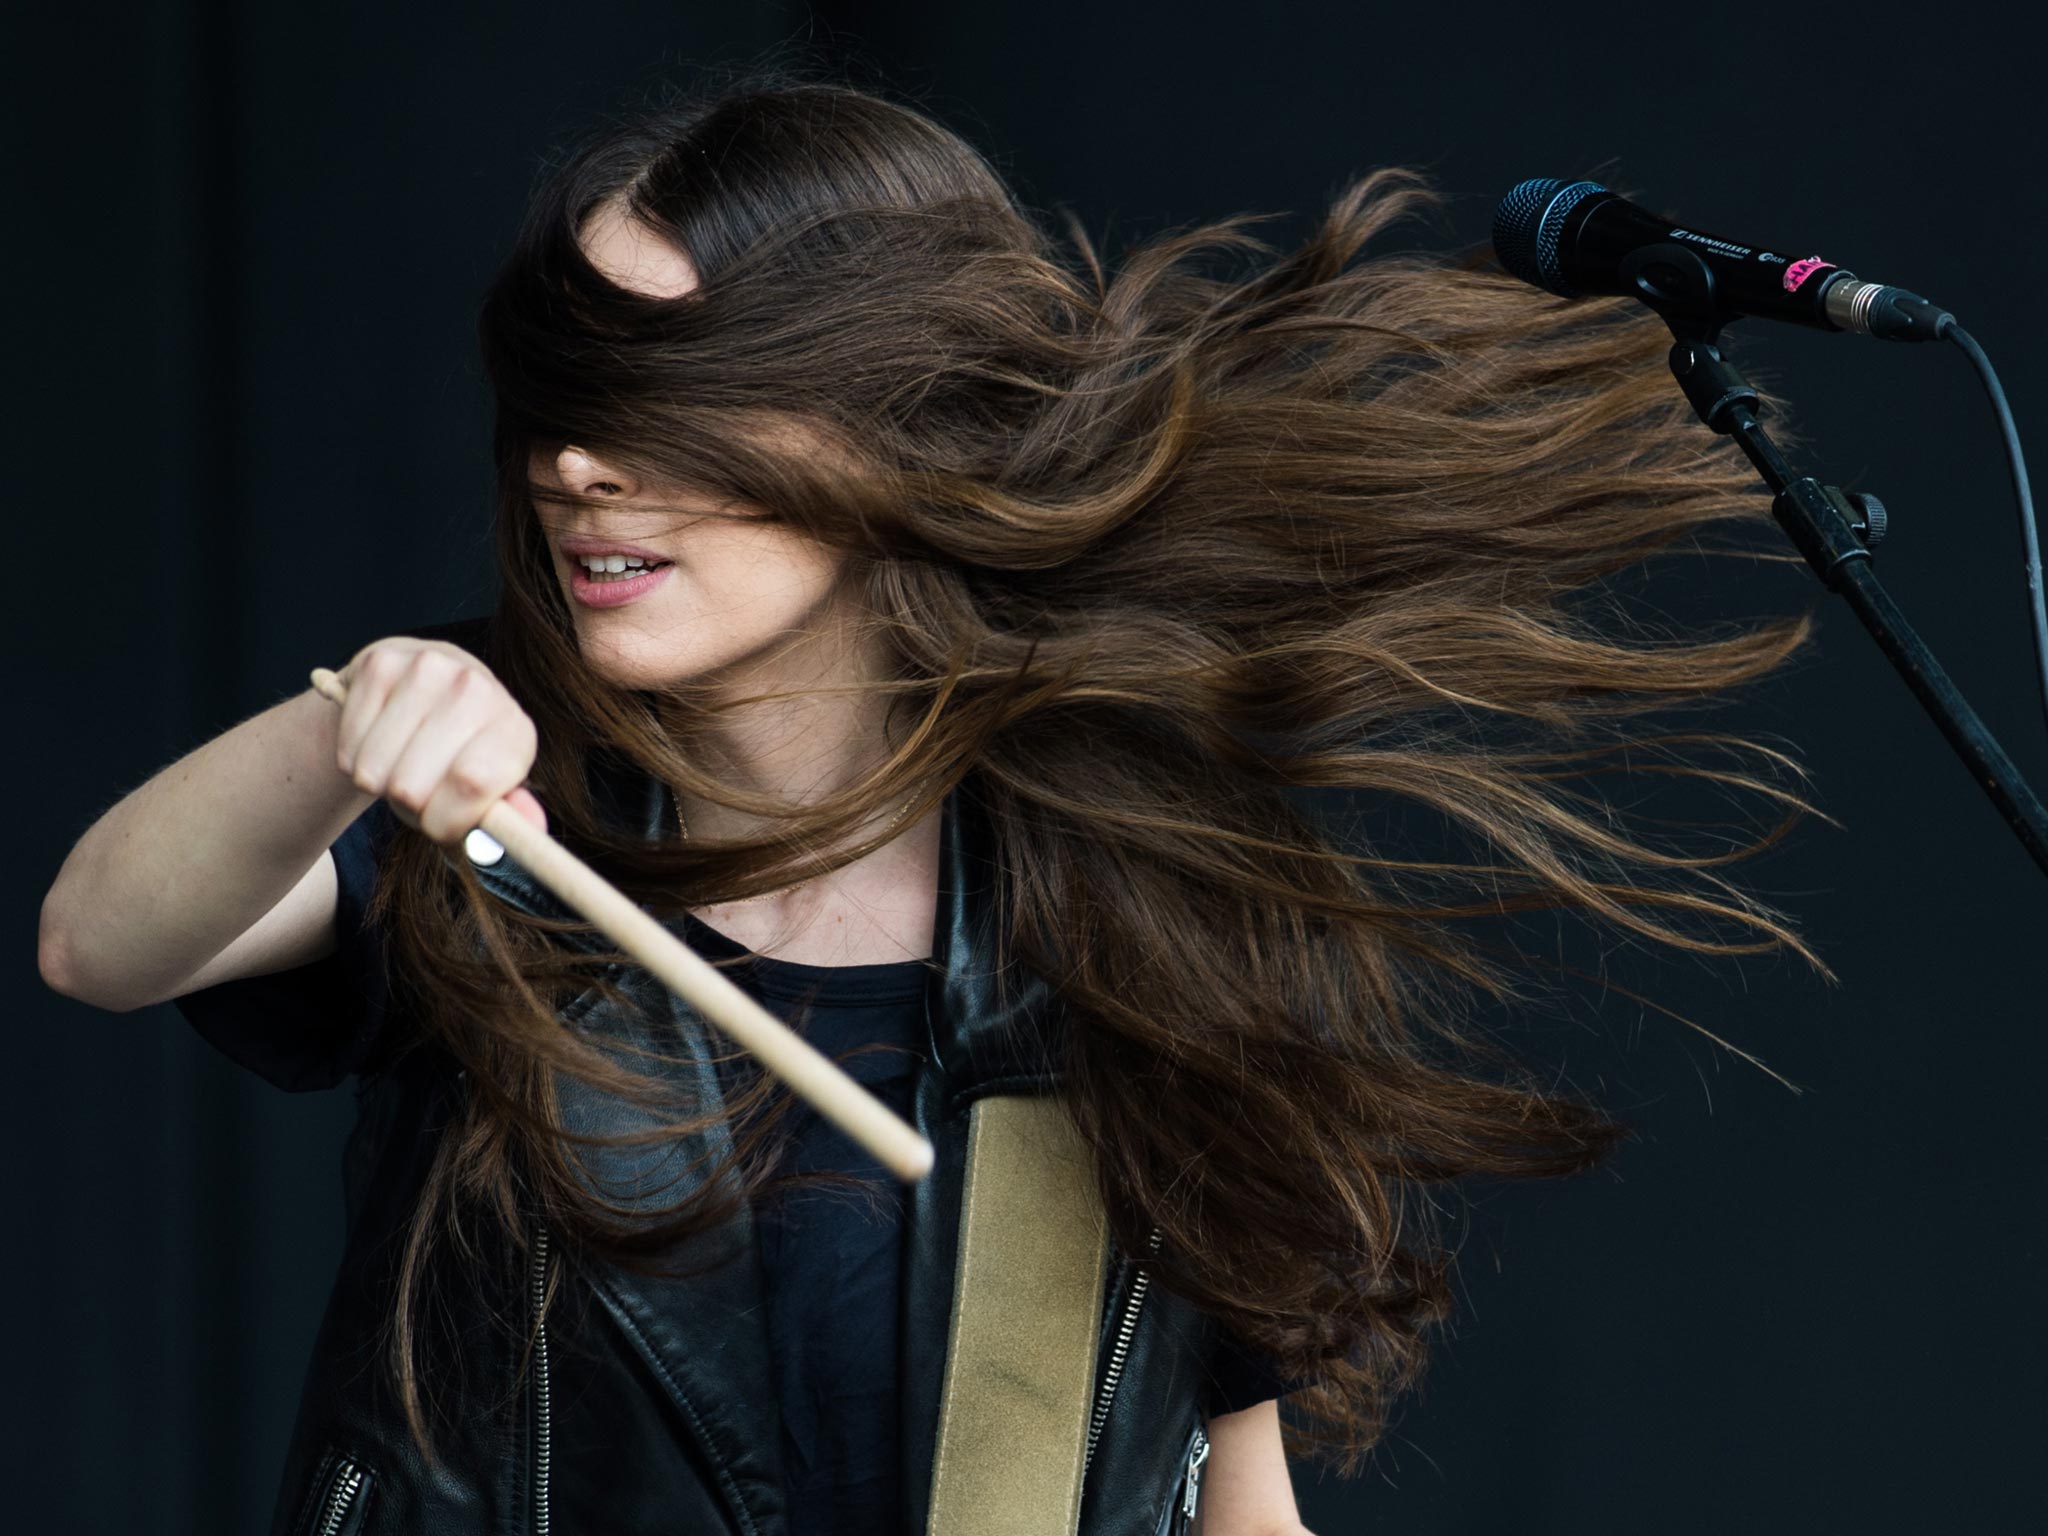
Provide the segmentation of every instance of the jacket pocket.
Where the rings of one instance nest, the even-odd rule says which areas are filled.
[[[330,1447],[321,1459],[294,1531],[300,1536],[361,1536],[366,1529],[367,1508],[374,1491],[375,1475],[367,1463],[352,1454]]]

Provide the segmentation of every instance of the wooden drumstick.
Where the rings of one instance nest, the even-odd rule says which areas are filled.
[[[747,1050],[825,1118],[835,1124],[902,1180],[913,1183],[928,1174],[935,1160],[930,1142],[804,1039],[542,829],[501,799],[485,810],[480,829],[504,846],[538,881]],[[339,705],[347,699],[347,687],[336,673],[322,666],[311,671],[313,689]]]

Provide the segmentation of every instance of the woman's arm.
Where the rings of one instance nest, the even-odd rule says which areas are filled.
[[[1300,1521],[1281,1438],[1277,1399],[1206,1421],[1211,1451],[1204,1467],[1193,1529],[1195,1536],[1314,1536]]]
[[[39,936],[40,973],[53,989],[110,1010],[129,1011],[237,976],[287,969],[333,952],[338,889],[329,846],[379,794],[432,841],[452,846],[502,797],[544,827],[542,808],[521,785],[535,758],[534,724],[481,661],[447,642],[396,635],[363,647],[344,672],[350,695],[340,711],[310,688],[243,722],[173,763],[112,807],[80,837],[43,902]]]
[[[38,960],[44,981],[56,990],[109,1010],[130,1011],[180,994],[233,945],[246,973],[288,968],[333,950],[336,880],[326,849],[372,800],[336,768],[337,709],[309,688],[231,728],[163,769],[104,813],[75,844],[42,903]]]

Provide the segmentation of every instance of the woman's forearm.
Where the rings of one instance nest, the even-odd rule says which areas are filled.
[[[77,841],[42,904],[38,954],[44,980],[60,991],[110,1009],[130,1009],[177,993],[180,985],[279,902],[372,799],[337,768],[335,708],[310,688],[244,721],[169,765],[106,811]]]

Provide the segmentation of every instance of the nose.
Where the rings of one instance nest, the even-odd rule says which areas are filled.
[[[623,474],[597,457],[574,445],[565,445],[556,456],[555,467],[563,482],[580,495],[630,495],[631,483]]]

